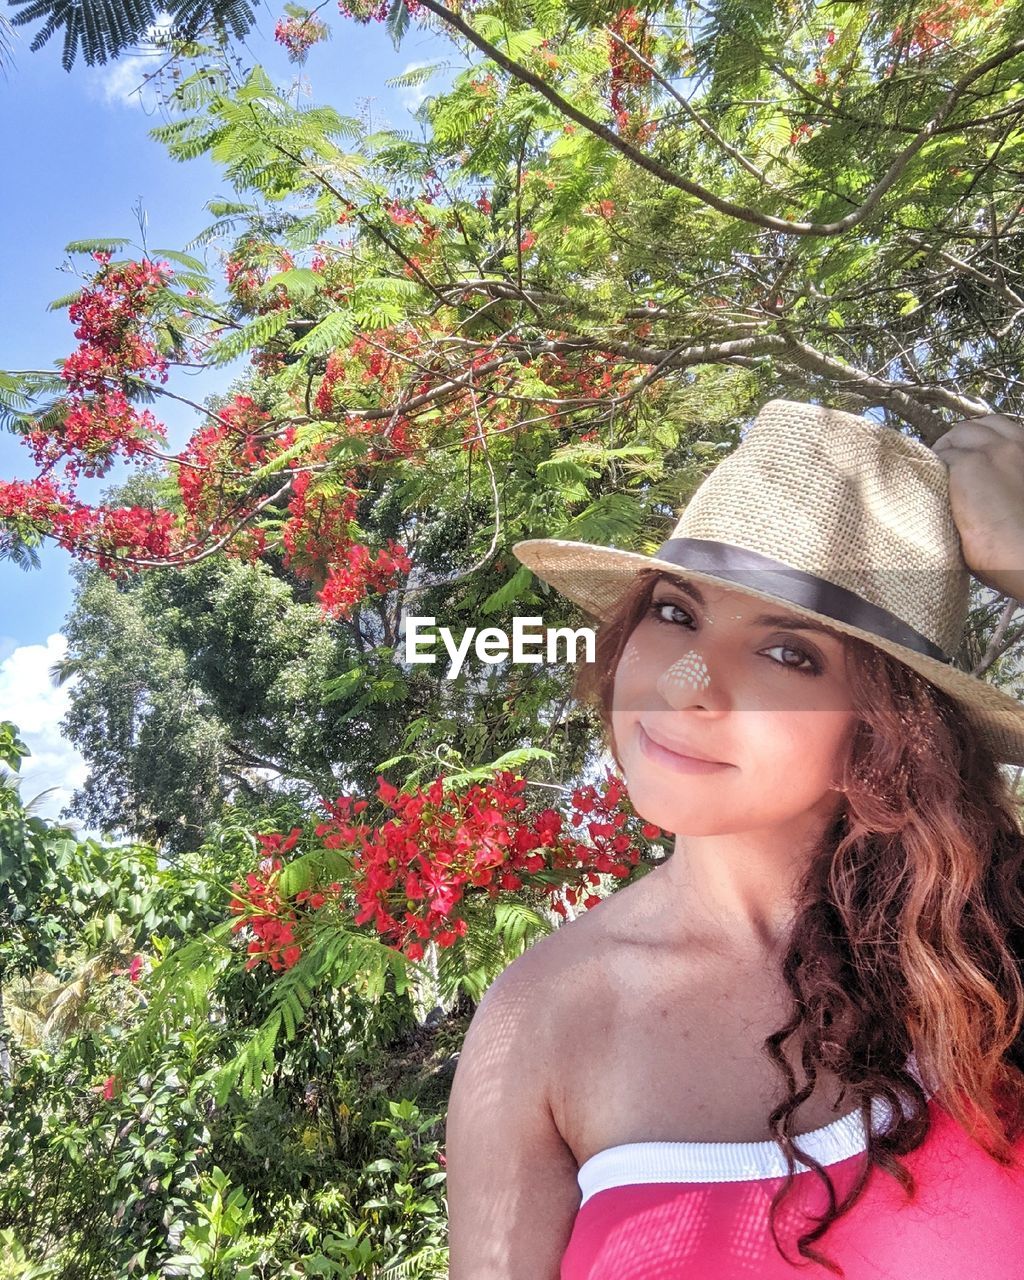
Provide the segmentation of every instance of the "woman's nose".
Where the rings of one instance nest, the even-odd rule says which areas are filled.
[[[656,683],[656,689],[671,706],[684,705],[692,699],[695,693],[704,693],[710,686],[711,680],[709,671],[703,656],[696,650],[691,650],[685,654],[663,671]]]

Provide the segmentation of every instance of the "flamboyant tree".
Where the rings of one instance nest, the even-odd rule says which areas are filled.
[[[1020,212],[1017,76],[1023,51],[1021,5],[1001,0],[922,7],[764,3],[666,6],[657,10],[481,4],[457,10],[423,0],[414,6],[359,8],[354,17],[440,23],[477,62],[424,108],[425,139],[370,135],[328,108],[294,106],[258,69],[236,84],[227,61],[178,82],[169,96],[179,116],[155,132],[181,161],[205,151],[222,163],[240,198],[210,204],[218,222],[198,239],[229,238],[224,295],[198,260],[177,253],[114,262],[123,241],[97,247],[82,291],[67,301],[78,342],[54,379],[38,373],[5,378],[4,396],[40,467],[39,480],[0,490],[0,508],[13,548],[40,531],[109,568],[183,563],[219,551],[254,559],[275,545],[336,618],[412,578],[443,487],[465,462],[467,498],[490,491],[492,519],[464,544],[463,569],[499,559],[513,537],[540,531],[637,539],[654,526],[623,495],[639,489],[653,512],[674,494],[656,484],[679,441],[739,420],[766,393],[815,394],[883,412],[931,440],[951,417],[1015,406],[1021,298],[1015,284]],[[244,388],[217,409],[197,409],[197,429],[184,450],[168,455],[157,412],[176,365],[224,363],[250,352],[254,368]],[[89,507],[74,496],[79,474],[103,475],[115,458],[164,460],[178,489],[154,509]],[[357,507],[373,473],[402,491],[395,537],[360,542]],[[733,392],[707,424],[708,386]],[[521,573],[499,599],[506,605],[527,583]]]
[[[209,153],[234,187],[235,199],[209,202],[215,221],[190,248],[224,244],[223,278],[196,257],[170,250],[123,258],[124,240],[71,246],[92,259],[67,305],[78,343],[55,371],[5,374],[0,392],[40,471],[35,481],[0,484],[0,515],[12,555],[47,536],[116,576],[228,556],[275,565],[367,649],[393,654],[409,614],[436,615],[454,630],[528,611],[558,622],[574,615],[516,566],[509,549],[519,537],[550,535],[653,549],[673,512],[766,396],[784,394],[881,412],[889,424],[931,441],[956,417],[1014,408],[1020,352],[1021,104],[1016,88],[1024,51],[1024,5],[1008,0],[918,5],[677,3],[656,8],[419,2],[343,7],[352,20],[389,20],[397,40],[411,21],[440,24],[471,65],[420,110],[423,138],[367,130],[325,106],[299,106],[257,67],[241,79],[215,45],[184,50],[200,67],[167,82],[172,119],[154,132],[179,161]],[[192,438],[172,454],[159,420],[162,400],[182,396],[176,370],[249,357],[249,366],[226,398],[198,406]],[[494,675],[520,739],[516,767],[557,742],[567,678],[554,672],[523,719],[511,669]],[[438,903],[456,905],[474,870],[448,864],[424,911],[376,918],[399,942],[454,932]],[[165,468],[162,484],[145,502],[87,504],[76,492],[80,475],[105,476],[116,461]],[[395,707],[396,730],[432,733],[435,753],[450,745],[450,721],[473,710],[440,680],[429,708]],[[435,754],[469,782],[497,753],[487,732],[457,761]],[[320,28],[283,22],[279,36],[297,58]],[[347,852],[388,849],[384,837],[349,826]],[[994,622],[984,605],[960,657],[975,652]],[[985,662],[1011,650],[1021,628],[1003,624]],[[423,759],[405,794],[422,803]],[[563,874],[552,832],[547,869]],[[520,828],[505,826],[506,855]],[[574,868],[585,880],[592,851]]]

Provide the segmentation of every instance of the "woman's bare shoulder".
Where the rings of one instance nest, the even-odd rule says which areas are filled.
[[[509,977],[546,995],[547,1001],[537,1009],[538,1017],[545,1026],[568,1025],[558,1015],[570,1016],[608,993],[609,985],[620,965],[623,946],[633,937],[642,914],[642,880],[611,893],[597,906],[563,924],[535,942],[504,970]]]
[[[563,923],[532,944],[513,964],[524,968],[528,967],[539,975],[547,974],[553,977],[564,977],[567,970],[586,963],[606,947],[616,928],[622,922],[628,889],[621,889],[602,900],[600,904]]]

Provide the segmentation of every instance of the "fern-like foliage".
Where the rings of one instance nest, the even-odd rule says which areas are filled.
[[[62,65],[69,72],[80,52],[87,65],[102,64],[144,41],[157,18],[157,12],[167,13],[171,20],[171,35],[173,39],[191,40],[210,23],[228,30],[237,39],[242,39],[250,30],[255,20],[254,12],[246,0],[178,0],[157,6],[150,0],[28,0],[9,0],[19,10],[10,21],[14,27],[42,21],[30,45],[31,51],[38,51],[57,31],[63,31],[64,41]]]
[[[10,559],[21,569],[27,571],[41,568],[41,560],[35,549],[13,530],[5,529],[0,529],[0,560]]]
[[[267,1015],[227,1062],[210,1069],[202,1077],[221,1106],[234,1088],[248,1097],[258,1093],[275,1066],[275,1051],[280,1041],[291,1041],[301,1032],[305,1015],[317,991],[329,985],[335,989],[353,988],[366,999],[379,1000],[386,987],[386,974],[390,971],[399,995],[406,988],[411,961],[376,938],[336,926],[317,929],[297,966],[279,975],[269,984],[264,1003]]]

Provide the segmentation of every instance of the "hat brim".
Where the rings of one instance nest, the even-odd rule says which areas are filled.
[[[534,574],[600,621],[611,617],[639,571],[656,569],[672,576],[723,586],[765,602],[780,603],[778,596],[707,573],[636,552],[559,539],[532,539],[515,543],[513,553]],[[1024,765],[1024,704],[969,672],[919,653],[896,642],[786,600],[784,604],[794,615],[812,619],[839,632],[865,640],[908,666],[958,702],[998,762]]]

